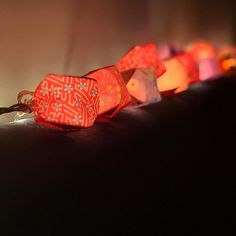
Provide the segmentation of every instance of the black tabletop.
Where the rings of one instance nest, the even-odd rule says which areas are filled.
[[[184,235],[201,235],[205,233],[212,235],[213,230],[226,235],[235,235],[236,220],[234,203],[236,199],[236,163],[235,147],[236,127],[235,123],[236,79],[231,76],[217,80],[194,85],[187,91],[171,97],[163,98],[161,102],[141,108],[124,110],[116,118],[97,122],[93,127],[65,133],[54,129],[40,126],[30,119],[0,126],[0,235],[106,235]]]

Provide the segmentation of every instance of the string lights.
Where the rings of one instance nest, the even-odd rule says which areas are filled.
[[[52,74],[47,75],[39,84],[34,92],[23,91],[18,94],[18,103],[10,107],[0,108],[0,115],[6,113],[16,111],[24,113],[33,113],[36,122],[41,124],[58,128],[64,130],[70,127],[89,127],[93,125],[96,120],[101,117],[106,117],[111,118],[118,114],[121,110],[128,106],[142,106],[161,101],[162,96],[172,95],[187,90],[189,85],[203,81],[219,78],[220,75],[227,73],[232,73],[236,71],[236,49],[232,47],[223,48],[218,52],[211,44],[203,42],[195,42],[187,47],[185,50],[175,46],[167,45],[160,50],[160,55],[155,44],[151,43],[143,45],[138,45],[134,47],[118,60],[117,64],[92,71],[83,76],[75,76]]]

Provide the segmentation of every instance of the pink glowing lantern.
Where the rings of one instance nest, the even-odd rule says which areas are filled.
[[[219,62],[216,58],[210,58],[208,59],[204,59],[199,62],[199,76],[201,81],[211,80],[216,79],[220,77],[221,73]]]
[[[210,44],[205,42],[196,42],[194,43],[188,47],[188,51],[193,57],[195,59],[199,66],[199,78],[201,81],[210,80],[218,78],[221,74],[219,63],[217,58],[216,51],[213,45]]]

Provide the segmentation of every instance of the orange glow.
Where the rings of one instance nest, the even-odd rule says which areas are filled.
[[[167,70],[165,74],[163,74],[158,80],[157,78],[157,83],[159,91],[163,93],[163,92],[174,91],[173,93],[175,94],[184,91],[188,89],[189,84],[194,82],[199,81],[198,68],[195,62],[192,57],[188,53],[184,53],[163,62]]]
[[[188,87],[188,74],[185,68],[176,58],[173,58],[163,62],[167,70],[165,74],[162,75],[157,81],[157,85],[160,92],[162,92],[174,90],[174,93],[178,93],[183,91],[187,89]]]
[[[235,70],[236,68],[236,60],[235,58],[231,58],[229,59],[223,60],[222,64],[221,64],[223,71],[229,71],[234,68]]]
[[[236,69],[236,49],[231,47],[224,47],[219,51],[218,56],[220,63],[221,68],[223,72],[229,72]]]

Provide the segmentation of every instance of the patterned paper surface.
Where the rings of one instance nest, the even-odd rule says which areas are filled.
[[[97,81],[98,85],[100,104],[99,115],[104,115],[108,117],[112,117],[114,116],[130,103],[131,99],[131,98],[127,89],[124,81],[121,75],[116,66],[111,66],[103,68],[93,71],[86,75],[86,77],[95,79]]]
[[[83,78],[71,76],[57,75],[51,74],[46,76],[44,80],[40,83],[36,90],[34,94],[35,108],[35,120],[40,121],[58,124],[75,126],[82,127],[88,127],[92,126],[97,116],[99,108],[98,86],[96,81],[92,79]]]
[[[155,73],[157,78],[161,76],[166,70],[164,66],[160,60],[159,60],[157,48],[154,44],[145,44],[147,45],[142,45],[136,46],[132,49],[118,61],[118,67],[121,72],[132,69],[140,69],[153,67],[151,68],[155,69],[156,73]]]

